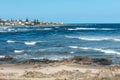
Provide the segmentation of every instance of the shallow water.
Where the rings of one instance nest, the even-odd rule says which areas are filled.
[[[39,58],[40,59],[44,57],[46,57],[52,59],[56,59],[65,58],[73,56],[87,56],[93,58],[108,58],[113,60],[113,63],[120,63],[120,24],[83,24],[85,25],[64,26],[60,27],[56,26],[52,27],[11,27],[0,27],[0,56],[11,55],[18,60],[35,59]]]

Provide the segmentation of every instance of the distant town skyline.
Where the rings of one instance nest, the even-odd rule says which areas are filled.
[[[120,13],[119,9],[120,5],[120,0],[0,0],[0,18],[7,19],[26,19],[24,18],[33,19],[38,19],[43,21],[54,22],[72,23],[120,23]]]

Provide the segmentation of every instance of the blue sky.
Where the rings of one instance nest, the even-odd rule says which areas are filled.
[[[63,22],[66,23],[119,23],[120,21],[120,0],[0,0],[0,18],[9,19],[13,18],[14,19],[18,19],[16,18],[22,19],[27,18],[32,19],[37,18],[43,21]]]

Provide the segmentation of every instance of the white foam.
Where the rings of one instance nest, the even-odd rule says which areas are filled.
[[[44,28],[44,30],[52,30],[52,28]]]
[[[99,49],[95,49],[101,52],[113,54],[120,54],[120,52],[113,50],[109,50]]]
[[[109,40],[108,38],[90,38],[78,37],[78,39],[91,41],[98,41]]]
[[[114,30],[116,29],[108,28],[70,28],[67,30]]]
[[[35,29],[30,29],[20,28],[8,27],[10,28],[6,27],[8,28],[2,28],[1,27],[0,32],[22,32],[34,30]]]
[[[0,58],[5,58],[5,56],[0,55]]]
[[[113,41],[120,42],[120,39],[113,39],[115,40]]]
[[[67,30],[96,30],[96,28],[70,28]]]
[[[44,29],[39,28],[41,29],[35,29],[37,30],[41,30],[39,31],[46,30],[52,30],[52,28],[42,28]]]
[[[108,28],[102,28],[99,30],[114,30],[116,29]]]
[[[71,51],[70,54],[74,54],[76,52]]]
[[[15,41],[11,40],[7,40],[7,43],[15,43]]]
[[[23,53],[25,51],[23,50],[14,50],[14,53]]]
[[[104,37],[83,37],[71,36],[64,36],[67,38],[72,38],[70,39],[74,38],[82,40],[91,41],[109,41],[120,42],[120,38],[112,38],[108,37],[110,38]]]
[[[68,46],[71,48],[76,49],[80,47],[77,46]]]
[[[120,52],[113,50],[107,49],[97,48],[87,47],[83,47],[73,46],[69,46],[69,48],[77,49],[88,50],[92,50],[102,52],[108,54],[108,53],[111,54],[120,54]]]
[[[25,45],[36,45],[37,42],[30,41],[28,42],[24,42]]]
[[[89,37],[83,37],[71,36],[65,36],[65,37],[73,39],[72,38],[80,39],[81,40],[94,41],[100,41],[105,40],[109,40],[109,38],[95,37],[97,38]]]

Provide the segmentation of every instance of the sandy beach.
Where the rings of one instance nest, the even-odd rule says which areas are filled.
[[[39,62],[36,62],[34,63],[31,61],[23,63],[7,64],[1,64],[0,67],[0,80],[89,80],[119,80],[120,78],[120,67],[119,65],[109,66],[111,65],[106,65],[92,64],[88,64],[87,65],[88,61],[79,61],[77,57],[77,59],[73,58],[69,59],[65,59],[58,62],[52,61],[54,62],[52,62],[45,60],[48,62],[43,61],[43,63]],[[78,62],[74,61],[77,60]]]

